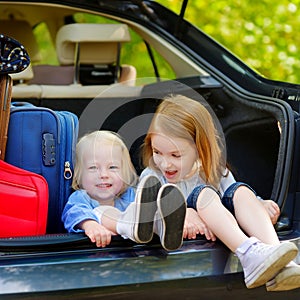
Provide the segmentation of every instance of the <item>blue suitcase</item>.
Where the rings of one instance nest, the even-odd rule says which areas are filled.
[[[41,175],[47,180],[49,188],[49,203],[48,212],[47,233],[54,233],[63,232],[64,228],[61,219],[61,214],[65,204],[71,192],[73,165],[73,161],[78,134],[78,119],[76,115],[70,112],[64,111],[54,111],[50,109],[41,107],[37,107],[29,103],[17,102],[12,103],[8,131],[8,137],[5,157],[5,161],[11,164],[24,169]]]

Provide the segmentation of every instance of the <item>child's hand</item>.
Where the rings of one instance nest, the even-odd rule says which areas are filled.
[[[185,220],[183,237],[186,238],[191,239],[195,239],[197,234],[205,235],[205,237],[209,240],[215,241],[216,237],[215,236],[200,217],[197,212],[197,211],[191,208],[187,208],[186,216]]]
[[[110,244],[113,233],[104,227],[104,226],[93,220],[84,220],[80,225],[80,227],[84,230],[86,235],[90,238],[91,242],[95,242],[97,247],[105,247]]]
[[[276,223],[278,219],[280,214],[280,210],[278,205],[277,204],[277,203],[272,200],[263,200],[262,203],[264,207],[268,213],[270,217],[271,221],[273,225],[276,224]]]

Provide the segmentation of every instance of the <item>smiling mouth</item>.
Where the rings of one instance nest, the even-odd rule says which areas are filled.
[[[112,184],[108,183],[103,183],[95,185],[99,188],[104,189],[112,187]]]
[[[178,172],[176,171],[165,171],[165,176],[168,177],[172,177]]]

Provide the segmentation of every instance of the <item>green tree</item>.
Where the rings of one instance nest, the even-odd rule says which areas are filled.
[[[287,81],[296,83],[300,83],[300,64],[299,51],[300,37],[299,33],[300,17],[299,6],[300,0],[282,0],[278,1],[270,0],[212,0],[208,1],[190,0],[185,16],[185,18],[223,45],[251,67],[264,76],[276,80]],[[170,7],[178,14],[183,0],[159,0],[159,2]]]

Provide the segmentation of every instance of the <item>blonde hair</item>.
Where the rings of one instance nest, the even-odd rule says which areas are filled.
[[[200,161],[199,176],[209,184],[217,188],[219,187],[220,180],[227,163],[223,160],[225,156],[223,152],[225,148],[219,135],[215,125],[211,114],[205,106],[199,102],[182,95],[172,95],[164,99],[158,107],[152,120],[147,134],[144,141],[143,148],[143,162],[145,167],[158,168],[154,165],[153,158],[153,153],[151,143],[151,135],[154,133],[162,133],[168,136],[186,139],[194,143],[196,147]]]
[[[77,142],[76,149],[76,160],[72,185],[72,188],[75,190],[81,189],[82,166],[83,164],[83,154],[87,148],[94,144],[99,143],[104,144],[106,143],[121,147],[122,155],[122,166],[121,170],[122,178],[124,183],[119,195],[123,193],[128,187],[137,183],[137,175],[134,167],[132,163],[128,149],[125,144],[121,137],[116,133],[111,131],[102,130],[98,131],[95,131],[84,136]]]

